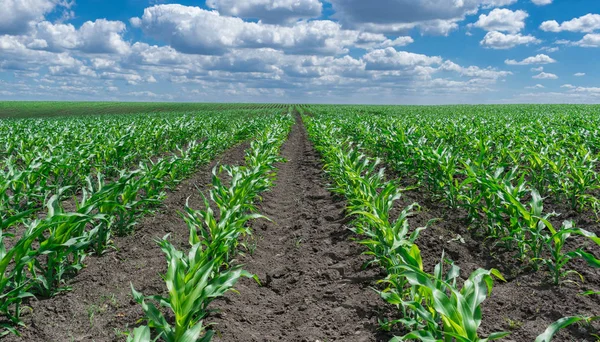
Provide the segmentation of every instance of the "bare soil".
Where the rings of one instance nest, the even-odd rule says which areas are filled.
[[[327,189],[317,154],[308,140],[306,130],[299,121],[293,128],[288,140],[284,145],[281,154],[288,162],[280,164],[276,184],[272,191],[265,194],[259,210],[273,221],[253,223],[258,246],[253,254],[247,253],[241,260],[247,270],[259,276],[263,286],[258,286],[253,280],[242,280],[236,287],[240,294],[229,293],[224,299],[216,301],[214,307],[220,309],[220,313],[209,319],[218,333],[217,341],[386,341],[390,339],[378,332],[377,317],[383,306],[380,298],[370,287],[376,286],[376,280],[382,278],[377,269],[362,270],[361,265],[366,260],[361,254],[362,250],[356,242],[350,240],[351,233],[345,225],[344,202],[335,198]]]
[[[218,310],[205,321],[213,323],[217,341],[388,341],[392,336],[378,330],[378,319],[396,314],[372,289],[384,275],[378,268],[361,269],[366,259],[361,253],[362,249],[346,225],[345,202],[330,193],[320,165],[320,159],[309,140],[304,126],[298,121],[281,150],[287,162],[278,164],[278,176],[273,189],[263,195],[259,210],[273,221],[260,220],[252,223],[255,239],[246,242],[251,248],[237,259],[249,271],[258,275],[262,285],[245,278],[236,285],[239,294],[231,292],[212,304]],[[173,240],[183,246],[187,245],[187,227],[176,211],[183,211],[188,196],[192,207],[201,208],[202,204],[198,189],[207,189],[216,161],[169,194],[162,209],[154,216],[145,218],[138,226],[135,235],[116,239],[117,250],[99,258],[89,257],[87,266],[71,283],[74,290],[52,299],[31,302],[32,311],[24,317],[27,327],[22,329],[23,337],[6,336],[5,341],[124,341],[123,331],[131,330],[142,315],[140,307],[132,301],[129,283],[144,294],[165,293],[165,286],[159,275],[166,271],[165,258],[155,242],[169,232]],[[400,205],[405,206],[418,201],[423,209],[409,220],[412,228],[425,225],[432,218],[442,219],[423,232],[418,240],[427,270],[431,271],[443,253],[461,267],[463,280],[475,269],[497,267],[506,276],[507,282],[496,281],[492,295],[483,303],[482,336],[494,331],[512,331],[504,342],[531,342],[553,322],[563,316],[600,314],[600,296],[580,296],[581,291],[600,290],[600,270],[593,269],[581,262],[573,262],[572,266],[586,278],[580,285],[566,284],[557,287],[548,284],[545,272],[513,272],[516,261],[509,256],[498,254],[493,258],[485,241],[471,236],[463,211],[450,209],[434,201],[420,189],[405,192]],[[600,330],[597,323],[592,326],[574,326],[563,331],[555,337],[554,341],[596,342],[592,335]],[[600,233],[600,226],[591,215],[571,212],[557,204],[548,203],[548,208],[564,213],[560,219],[573,219],[583,228]],[[227,151],[217,162],[226,164],[243,164],[245,144]],[[600,248],[589,246],[588,250],[600,257]]]
[[[422,253],[426,270],[431,272],[444,252],[446,258],[453,260],[461,269],[461,279],[467,279],[470,273],[479,268],[498,268],[508,282],[495,280],[492,294],[482,305],[482,324],[479,335],[485,338],[490,332],[507,331],[512,333],[500,341],[515,342],[531,342],[551,324],[562,317],[580,315],[591,316],[600,314],[600,296],[583,296],[579,294],[588,290],[600,291],[600,269],[594,269],[582,261],[572,261],[569,266],[584,276],[585,281],[578,284],[567,283],[556,286],[550,284],[549,277],[543,266],[536,272],[519,269],[519,262],[509,253],[502,254],[499,250],[490,247],[491,243],[475,236],[468,231],[467,214],[463,210],[450,208],[434,201],[421,190],[405,192],[401,206],[417,202],[424,208],[410,220],[411,227],[425,226],[429,219],[437,218],[441,220],[422,232],[417,241]],[[560,227],[560,223],[566,219],[574,220],[577,227],[581,227],[600,234],[600,227],[589,213],[576,213],[563,206],[549,203],[544,207],[551,212],[555,210],[564,214],[552,221],[554,225]],[[572,326],[561,331],[553,338],[554,342],[593,342],[598,341],[591,335],[600,332],[600,326],[597,322],[590,326]],[[585,246],[587,251],[600,257],[600,248],[583,243],[581,239],[573,238],[570,248]],[[572,281],[578,277],[571,277]]]
[[[182,247],[187,247],[188,229],[185,223],[178,213],[184,210],[188,197],[191,208],[203,208],[204,204],[199,190],[207,189],[212,180],[212,169],[216,164],[239,165],[244,163],[245,149],[249,147],[248,142],[236,146],[227,151],[189,179],[185,180],[173,191],[169,193],[163,205],[155,215],[144,218],[136,227],[134,235],[115,238],[116,250],[100,257],[91,256],[86,259],[87,267],[68,283],[73,287],[71,291],[50,299],[33,300],[28,303],[32,310],[25,310],[24,321],[27,327],[20,330],[23,336],[19,337],[8,335],[2,340],[11,341],[45,341],[49,342],[76,341],[125,341],[123,333],[132,329],[143,315],[140,305],[134,302],[131,294],[130,283],[139,291],[147,295],[162,294],[166,293],[166,287],[160,275],[165,273],[167,267],[164,255],[155,241],[163,238],[166,234],[170,234],[172,241]]]

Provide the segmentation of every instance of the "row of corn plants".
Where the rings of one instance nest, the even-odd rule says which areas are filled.
[[[86,177],[86,186],[81,189],[81,197],[73,200],[76,204],[74,210],[64,210],[61,200],[63,191],[68,191],[69,187],[63,187],[45,201],[47,213],[35,219],[28,218],[34,209],[9,216],[0,222],[0,312],[6,319],[3,333],[17,333],[15,326],[21,325],[20,315],[23,300],[29,297],[50,297],[69,289],[65,281],[84,267],[84,258],[91,253],[102,254],[111,246],[113,234],[130,234],[140,216],[156,208],[165,197],[165,190],[193,172],[199,166],[206,163],[218,154],[240,141],[244,140],[267,127],[272,119],[271,115],[259,116],[242,123],[223,123],[221,127],[201,142],[189,144],[188,148],[168,158],[155,161],[140,162],[138,170],[120,170],[116,178],[109,182],[100,174]],[[10,229],[19,233],[9,233]]]
[[[243,124],[244,118],[258,115],[255,111],[238,111],[217,112],[142,114],[110,116],[91,116],[48,119],[13,119],[0,121],[0,220],[16,213],[34,208],[43,209],[43,201],[63,187],[70,187],[68,191],[62,191],[64,198],[79,193],[81,187],[86,186],[86,177],[92,174],[101,174],[108,179],[113,179],[119,176],[120,172],[128,168],[135,169],[138,163],[151,159],[168,158],[170,154],[179,154],[211,136],[212,132],[222,130],[225,123],[230,122],[237,126]]]
[[[141,305],[145,314],[144,321],[148,324],[136,328],[127,341],[143,342],[161,340],[169,342],[183,342],[210,341],[214,333],[202,322],[212,310],[208,307],[212,301],[231,290],[241,277],[258,278],[244,270],[235,261],[240,239],[253,233],[247,225],[248,221],[264,217],[257,212],[255,202],[260,199],[260,193],[266,191],[272,186],[275,175],[275,163],[283,160],[279,156],[279,149],[286,139],[293,121],[291,115],[281,117],[254,140],[246,153],[246,162],[244,166],[222,166],[213,170],[212,187],[209,192],[209,197],[204,199],[205,209],[192,209],[187,205],[182,216],[189,229],[189,250],[179,251],[169,240],[169,235],[157,242],[165,254],[168,266],[164,278],[168,292],[166,296],[144,296],[132,287],[133,297]],[[218,212],[211,210],[211,204],[216,208]]]
[[[352,136],[354,141],[360,141],[370,153],[381,157],[404,177],[412,177],[435,197],[447,204],[450,209],[465,208],[473,232],[494,245],[515,253],[515,257],[522,263],[522,270],[546,268],[553,283],[557,285],[564,281],[573,281],[571,275],[581,276],[569,268],[569,260],[582,259],[593,267],[600,267],[600,260],[580,247],[573,252],[564,249],[567,240],[576,236],[583,240],[581,246],[587,244],[600,245],[600,241],[596,235],[586,230],[574,227],[572,221],[565,221],[558,227],[552,224],[552,218],[559,216],[555,212],[544,213],[544,199],[534,184],[540,173],[524,165],[515,165],[501,160],[520,160],[514,155],[523,142],[516,138],[510,142],[514,147],[484,146],[492,144],[492,140],[483,141],[480,125],[466,138],[454,133],[443,139],[438,137],[447,132],[437,131],[438,138],[433,138],[434,131],[412,125],[404,126],[405,122],[386,116],[372,118],[361,114],[355,115],[323,114],[340,127],[340,136]],[[585,182],[586,176],[582,175],[579,182],[568,182],[567,179],[591,170],[592,166],[569,169],[566,177],[555,172],[554,177],[564,184],[580,184],[579,196],[571,191],[563,192],[572,194],[577,198],[576,203],[584,198],[592,199],[586,194],[594,188]],[[457,144],[447,141],[451,136],[453,140],[470,140],[475,147],[473,154],[469,154],[467,144],[461,145],[458,153],[456,149]],[[593,159],[587,147],[579,146],[575,151],[585,160]],[[458,130],[457,125],[465,123],[460,120],[442,120],[443,124]],[[571,159],[567,164],[580,159],[571,154],[565,153],[556,158]],[[535,154],[521,152],[517,154],[529,155],[531,160]],[[521,172],[524,167],[528,173]]]
[[[365,137],[365,147],[389,156],[395,169],[404,176],[418,179],[423,185],[451,205],[457,205],[457,187],[466,175],[465,162],[487,170],[495,170],[502,167],[507,170],[516,169],[516,177],[523,177],[543,196],[547,196],[555,201],[567,203],[572,209],[596,211],[598,203],[597,192],[600,182],[597,171],[600,152],[598,107],[589,106],[500,106],[396,107],[346,107],[323,106],[311,108],[315,113],[347,119],[344,131]],[[361,125],[352,125],[357,120],[361,121]]]
[[[487,337],[478,336],[478,328],[482,323],[481,305],[487,297],[491,295],[494,277],[504,281],[500,271],[479,269],[470,274],[465,281],[460,281],[460,267],[443,255],[431,274],[425,271],[417,241],[419,234],[425,227],[410,229],[408,219],[419,206],[415,203],[403,209],[396,219],[392,219],[390,213],[403,193],[397,181],[386,181],[379,159],[373,159],[365,155],[351,139],[340,136],[341,128],[330,120],[304,116],[310,137],[323,159],[326,172],[332,180],[332,190],[348,198],[348,213],[355,216],[353,231],[363,237],[359,242],[367,248],[366,254],[372,257],[370,263],[386,269],[387,277],[379,282],[383,289],[378,292],[385,301],[397,307],[399,314],[399,319],[381,322],[382,328],[389,329],[400,324],[408,333],[395,337],[392,341],[416,340],[427,341],[490,341],[508,336],[506,332],[494,332]],[[593,320],[599,317],[569,317],[552,324],[535,342],[548,342],[559,329],[576,322]]]

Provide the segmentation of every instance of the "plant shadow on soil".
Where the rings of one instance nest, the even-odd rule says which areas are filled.
[[[442,253],[460,267],[462,280],[468,279],[469,274],[479,268],[498,268],[508,281],[506,283],[496,279],[491,296],[482,303],[482,324],[480,330],[480,336],[484,337],[493,332],[508,331],[510,335],[500,340],[515,342],[531,342],[551,324],[557,320],[566,316],[592,316],[600,314],[600,296],[582,296],[581,293],[590,290],[600,290],[600,270],[591,267],[581,260],[573,261],[568,266],[585,276],[585,282],[581,282],[577,285],[568,283],[555,286],[550,283],[543,265],[537,272],[518,267],[519,263],[514,254],[493,246],[491,241],[487,241],[469,231],[466,211],[459,209],[451,209],[433,199],[425,191],[417,190],[406,191],[398,205],[402,207],[417,201],[423,208],[409,220],[412,228],[424,226],[430,219],[442,218],[422,232],[417,240],[422,253],[426,271],[432,272],[433,268],[440,260]],[[555,211],[562,214],[552,220],[552,224],[559,227],[564,219],[574,220],[575,226],[600,234],[600,227],[592,213],[577,213],[565,206],[545,200],[544,212]],[[598,340],[591,334],[598,334],[600,327],[597,322],[586,326],[574,325],[564,329],[555,335],[553,341],[594,342]],[[582,246],[582,240],[574,236],[566,248],[574,249]],[[583,242],[587,251],[600,257],[600,248]]]
[[[217,334],[215,341],[387,341],[393,336],[379,330],[378,319],[397,317],[396,312],[375,293],[376,281],[386,276],[377,268],[361,268],[367,258],[361,254],[363,250],[347,227],[349,220],[345,216],[345,202],[328,191],[319,156],[308,139],[305,128],[299,120],[280,152],[287,162],[279,163],[275,187],[264,194],[258,210],[273,221],[258,220],[252,223],[254,235],[238,262],[261,279],[262,285],[245,278],[236,285],[239,294],[231,292],[214,302],[213,308],[219,310],[205,320]],[[115,239],[117,249],[101,257],[88,257],[86,268],[70,281],[73,291],[45,300],[31,300],[24,319],[27,328],[21,329],[23,337],[5,336],[2,341],[125,341],[123,333],[132,329],[143,315],[140,306],[132,300],[129,282],[144,294],[166,294],[165,284],[160,277],[166,270],[165,257],[155,241],[169,233],[178,247],[187,248],[188,229],[178,212],[183,210],[188,196],[191,208],[204,208],[199,188],[206,192],[211,180],[213,167],[217,164],[242,165],[247,143],[232,148],[170,193],[157,214],[145,218],[137,225],[135,235]],[[513,272],[515,260],[508,254],[492,258],[486,242],[469,234],[464,212],[447,208],[419,189],[405,192],[398,204],[401,208],[417,201],[423,208],[408,220],[413,228],[425,225],[431,219],[442,218],[422,232],[417,242],[422,252],[426,270],[431,271],[443,252],[460,267],[463,279],[476,269],[496,267],[507,274],[508,283],[496,280],[492,295],[482,305],[483,317],[480,332],[483,336],[495,331],[512,331],[504,341],[531,342],[551,323],[564,316],[600,314],[600,297],[578,295],[587,290],[600,290],[600,270],[591,268],[582,262],[573,262],[571,266],[585,277],[586,281],[578,286],[566,284],[559,287],[547,285],[545,272]],[[574,212],[558,204],[547,203],[547,210],[565,213],[561,217],[572,219],[584,229],[600,234],[600,226],[591,214]],[[598,331],[598,324],[591,327],[572,326],[558,333],[553,341],[596,341],[590,334]],[[599,257],[600,249],[595,246],[587,249]]]
[[[53,298],[37,300],[33,299],[26,303],[31,309],[24,309],[24,318],[25,328],[19,329],[23,336],[6,335],[1,341],[44,341],[51,342],[74,341],[125,341],[125,333],[134,328],[143,314],[140,305],[134,302],[131,294],[130,283],[139,291],[146,295],[166,295],[166,286],[160,275],[166,273],[167,265],[165,257],[156,242],[168,234],[174,245],[181,249],[188,249],[188,228],[178,212],[183,212],[188,198],[190,206],[195,209],[205,208],[199,189],[204,191],[210,187],[213,167],[217,165],[239,165],[244,163],[245,150],[250,146],[247,142],[233,147],[218,157],[191,177],[178,185],[176,189],[167,192],[167,197],[161,206],[154,215],[144,217],[136,226],[134,234],[126,237],[114,237],[115,249],[100,257],[90,256],[85,260],[87,266],[67,283],[73,289]]]
[[[219,341],[386,341],[393,337],[379,330],[378,319],[388,315],[388,310],[375,291],[376,281],[383,277],[378,269],[363,269],[362,265],[367,259],[361,255],[363,249],[352,239],[353,235],[346,226],[345,203],[328,191],[319,156],[308,139],[306,130],[298,117],[288,139],[282,147],[281,154],[288,162],[278,164],[278,172],[275,187],[264,195],[258,210],[273,221],[257,221],[252,224],[258,247],[253,253],[247,253],[239,258],[245,269],[259,276],[263,286],[259,286],[252,280],[244,279],[236,287],[240,294],[230,293],[213,304],[220,311],[209,318]]]

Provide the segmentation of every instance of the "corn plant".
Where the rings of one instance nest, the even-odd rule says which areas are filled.
[[[22,236],[10,250],[6,250],[4,242],[5,233],[3,234],[4,228],[9,226],[14,222],[29,214],[25,212],[20,215],[12,217],[3,221],[0,231],[0,313],[5,316],[9,323],[3,323],[0,325],[4,330],[0,332],[0,336],[10,333],[19,334],[15,327],[23,324],[20,319],[21,313],[21,304],[23,299],[34,296],[30,291],[31,286],[31,282],[28,278],[25,270],[29,262],[38,256],[38,250],[33,249],[32,244],[45,232],[45,227],[30,227],[26,229]]]
[[[258,278],[243,270],[240,265],[232,265],[239,237],[251,233],[246,224],[249,220],[264,217],[257,213],[253,203],[259,198],[259,193],[271,187],[274,176],[274,163],[281,160],[277,155],[291,124],[291,118],[287,117],[277,122],[265,133],[252,143],[246,155],[247,166],[233,167],[222,167],[213,169],[213,185],[210,191],[210,199],[216,203],[219,210],[218,218],[210,207],[209,199],[204,197],[205,210],[195,210],[186,205],[186,213],[182,215],[189,228],[190,251],[186,254],[176,249],[168,240],[168,236],[158,243],[168,259],[168,270],[164,278],[168,291],[168,297],[155,296],[145,297],[132,287],[133,298],[142,306],[148,326],[136,329],[130,337],[129,341],[149,341],[153,328],[156,338],[171,342],[182,342],[209,341],[214,333],[206,328],[203,321],[210,312],[208,305],[216,298],[221,296],[228,291],[233,291],[233,287],[240,277]],[[171,323],[150,300],[155,302],[173,313],[175,323]],[[222,171],[227,171],[231,179],[229,187],[225,186],[219,177]]]
[[[336,138],[336,127],[312,118],[305,117],[310,137],[323,157],[326,171],[333,180],[333,190],[345,196],[349,203],[350,214],[356,216],[354,232],[368,237],[360,242],[368,247],[366,254],[373,256],[372,262],[384,267],[389,275],[379,283],[386,286],[382,291],[378,291],[383,299],[401,309],[401,318],[381,323],[384,329],[388,329],[395,324],[402,324],[413,332],[393,340],[419,339],[425,341],[488,341],[504,337],[508,333],[495,333],[486,338],[479,338],[477,331],[481,321],[481,310],[480,305],[491,292],[493,284],[492,276],[502,277],[497,270],[476,270],[459,290],[456,286],[456,280],[459,274],[459,268],[442,257],[442,262],[436,267],[433,275],[424,272],[420,252],[416,242],[419,233],[423,228],[415,229],[411,234],[407,220],[416,204],[406,207],[394,222],[390,222],[390,213],[394,204],[401,196],[401,190],[392,182],[385,181],[383,169],[377,170],[378,160],[373,161],[348,144]],[[450,263],[451,267],[448,273],[444,275],[443,268],[445,263]]]
[[[208,305],[215,299],[231,289],[241,276],[254,277],[239,267],[231,268],[227,270],[220,270],[220,259],[212,259],[213,255],[207,255],[200,242],[192,245],[188,255],[176,249],[165,237],[160,243],[161,247],[167,258],[168,270],[164,277],[168,291],[168,297],[153,296],[145,297],[132,287],[133,298],[142,306],[149,327],[154,329],[157,337],[169,342],[198,341],[209,341],[213,335],[212,331],[207,332],[202,320],[209,314]],[[146,301],[150,299],[156,301],[163,307],[171,311],[174,316],[174,325],[170,324],[159,309],[153,304]]]
[[[38,256],[28,263],[28,269],[34,281],[33,286],[35,293],[43,297],[51,297],[70,288],[63,285],[65,277],[76,273],[81,269],[89,247],[94,240],[87,232],[86,227],[93,222],[105,219],[104,215],[92,213],[94,206],[87,202],[85,195],[76,212],[69,213],[64,211],[58,203],[58,195],[53,195],[47,203],[48,215],[44,220],[35,220],[28,224],[26,229],[34,231],[38,229],[44,229],[44,234],[39,236],[39,245]]]
[[[551,342],[555,334],[560,330],[574,324],[579,323],[590,323],[596,320],[600,320],[600,316],[593,316],[589,317],[579,316],[574,316],[570,317],[564,317],[553,323],[541,334],[535,339],[535,342]]]
[[[550,234],[545,234],[543,238],[544,247],[549,252],[549,257],[543,258],[539,258],[539,261],[547,267],[552,279],[553,284],[558,285],[564,277],[565,278],[571,274],[575,274],[583,281],[583,276],[576,271],[567,269],[567,265],[571,260],[579,258],[584,260],[592,267],[600,268],[600,260],[590,253],[586,252],[580,248],[574,251],[564,252],[565,243],[571,235],[578,235],[584,237],[588,240],[600,246],[600,239],[594,234],[585,230],[573,227],[572,221],[567,221],[563,222],[562,227],[557,231],[549,221],[543,220]]]
[[[480,338],[477,331],[482,319],[480,304],[491,294],[493,283],[493,276],[503,279],[500,273],[496,269],[488,270],[478,269],[471,274],[460,289],[455,285],[459,270],[453,263],[447,275],[443,275],[442,266],[444,261],[436,267],[436,272],[431,275],[409,265],[399,266],[402,270],[401,275],[405,277],[411,285],[417,287],[419,294],[415,300],[402,303],[411,309],[423,322],[424,328],[394,339],[391,341],[402,341],[412,339],[417,339],[423,341],[438,341],[449,342],[453,341],[470,342],[482,342],[500,339],[509,334],[505,332],[492,333],[486,338]]]

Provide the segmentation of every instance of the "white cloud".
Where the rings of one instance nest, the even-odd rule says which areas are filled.
[[[572,90],[575,92],[579,92],[590,93],[600,96],[600,87],[576,87]]]
[[[389,47],[400,47],[408,45],[414,42],[413,38],[409,36],[400,36],[394,39],[388,39],[384,34],[363,32],[358,35],[358,38],[354,44],[355,47],[371,50],[374,49],[379,49]]]
[[[558,77],[557,75],[550,73],[542,72],[539,74],[531,77],[534,79],[558,79]]]
[[[548,56],[544,54],[538,54],[538,55],[526,58],[520,62],[515,60],[505,60],[505,64],[510,65],[520,65],[541,64],[547,64],[556,63],[556,60],[555,60]]]
[[[400,36],[393,40],[388,39],[379,45],[379,47],[385,48],[386,47],[400,47],[408,45],[413,43],[415,41],[409,36]]]
[[[54,64],[48,67],[50,75],[57,76],[79,76],[96,77],[97,75],[92,69],[87,66],[80,60],[76,59],[69,55],[65,53],[60,53],[62,54],[57,54],[55,59],[50,63]]]
[[[549,53],[551,53],[559,51],[559,47],[551,47],[545,46],[547,47],[543,47],[538,50],[539,51],[545,51]]]
[[[54,0],[3,0],[0,4],[1,9],[0,16],[0,35],[5,34],[15,35],[24,34],[30,30],[32,25],[36,22],[43,20],[45,15],[53,11],[58,6],[70,7],[72,5],[66,1]]]
[[[600,96],[600,87],[586,87],[576,86],[569,84],[565,84],[560,87],[562,88],[569,89],[569,92],[574,93],[586,93],[591,95]]]
[[[579,73],[575,73],[574,76],[577,77],[582,77],[586,75],[586,73],[580,72]]]
[[[512,33],[516,33],[525,28],[525,19],[529,16],[527,12],[521,10],[513,11],[506,9],[493,9],[488,15],[484,14],[480,15],[478,21],[472,25],[474,26],[489,31],[500,31]]]
[[[85,22],[78,30],[72,24],[63,24],[59,23],[55,24],[45,21],[36,24],[31,35],[22,38],[26,43],[28,48],[36,50],[43,50],[57,52],[68,50],[78,50],[87,53],[94,53],[123,54],[128,52],[129,48],[129,44],[123,40],[122,36],[126,30],[125,24],[119,21],[110,21],[103,19],[99,19],[93,22],[89,21]]]
[[[208,7],[218,10],[220,14],[230,16],[245,18],[259,19],[266,23],[279,24],[285,23],[290,24],[301,19],[308,19],[320,17],[322,9],[322,3],[318,0],[246,0],[242,1],[236,0],[208,0],[206,3]]]
[[[585,47],[600,47],[600,34],[587,34],[579,41],[571,43],[576,46]]]
[[[280,49],[292,54],[339,54],[347,51],[346,47],[352,45],[358,38],[360,33],[356,31],[342,30],[340,24],[327,20],[319,21],[299,22],[291,27],[285,27],[244,21],[238,18],[220,16],[216,11],[208,11],[200,8],[172,4],[153,6],[144,10],[144,14],[140,20],[133,19],[132,22],[141,27],[148,36],[167,42],[178,51],[186,53],[209,55],[221,55],[233,48],[271,48]]]
[[[453,71],[458,73],[462,76],[473,77],[488,79],[495,79],[502,78],[507,76],[512,75],[512,72],[503,71],[499,71],[495,69],[491,68],[482,69],[478,67],[474,66],[467,67],[463,67],[450,61],[446,61],[440,66],[439,70],[446,71]]]
[[[499,7],[508,6],[513,4],[517,2],[519,0],[488,0],[482,2],[482,7],[485,8]]]
[[[542,66],[538,67],[531,68],[532,73],[533,72],[540,72],[544,71],[544,67]]]
[[[538,6],[542,6],[551,4],[554,1],[552,0],[531,0],[531,2]]]
[[[379,0],[376,6],[370,6],[363,0],[330,0],[336,13],[335,17],[346,27],[375,32],[405,32],[417,27],[421,32],[426,34],[447,35],[452,31],[458,28],[458,22],[464,20],[466,16],[476,14],[480,7],[486,8],[509,5],[514,3],[518,0],[430,0],[426,1],[404,0]]]
[[[442,58],[436,56],[432,57],[421,54],[417,54],[403,51],[396,51],[393,47],[388,47],[390,48],[375,50],[368,53],[362,58],[366,63],[366,70],[394,70],[408,67],[423,66],[428,66],[434,64],[438,64],[442,63]]]
[[[509,49],[519,45],[539,44],[541,41],[535,37],[530,35],[514,34],[505,34],[497,31],[493,31],[486,34],[486,35],[480,43],[483,47],[494,49]]]
[[[585,35],[582,39],[578,41],[562,40],[558,40],[554,43],[556,44],[574,46],[584,47],[589,48],[600,47],[600,34],[596,33],[590,33]]]
[[[125,23],[118,21],[110,21],[103,19],[97,19],[95,22],[87,21],[78,30],[82,43],[79,49],[84,52],[93,53],[126,53],[130,45],[123,40],[122,35],[126,28]]]
[[[569,21],[566,21],[560,24],[554,20],[544,22],[540,25],[540,29],[551,32],[559,32],[563,31],[578,32],[592,32],[600,29],[600,14],[592,14],[590,13],[578,18],[575,18]]]
[[[542,89],[546,88],[544,86],[540,84],[537,84],[533,86],[528,86],[524,88],[526,89]]]

